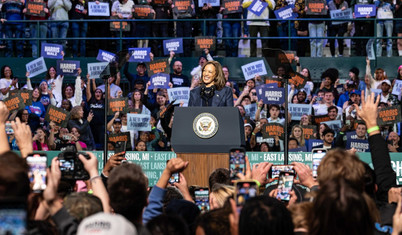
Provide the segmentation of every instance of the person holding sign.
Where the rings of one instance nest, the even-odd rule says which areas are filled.
[[[225,1],[221,1],[221,6],[219,12],[223,14],[223,19],[241,19],[242,11],[241,4],[241,0],[232,0],[234,1],[229,0]],[[241,25],[240,21],[223,21],[223,37],[240,37],[241,33]],[[239,39],[229,39],[225,41],[225,45],[226,57],[238,57],[238,47]],[[237,5],[238,3],[238,7],[233,7]]]
[[[48,3],[49,8],[51,13],[49,20],[58,20],[58,21],[50,24],[53,39],[54,38],[58,38],[59,44],[63,44],[64,48],[66,45],[66,40],[62,40],[62,39],[66,38],[69,25],[68,19],[69,21],[68,11],[72,8],[72,4],[70,0],[49,0]]]
[[[39,117],[41,124],[42,122],[43,124],[46,113],[46,111],[44,105],[42,104],[40,100],[41,96],[41,92],[39,88],[40,87],[35,87],[32,92],[32,103],[30,106],[26,106],[25,109],[31,114],[35,114]]]
[[[223,74],[222,68],[219,62],[215,61],[209,61],[203,66],[202,73],[201,85],[195,88],[190,91],[190,97],[188,106],[226,106],[233,107],[233,97],[231,88],[225,86],[226,81]]]
[[[70,17],[70,19],[75,20],[82,19],[86,18],[88,11],[88,2],[83,0],[72,0],[72,7],[69,13]],[[72,22],[71,24],[72,32],[72,36],[77,38],[80,37],[85,38],[87,34],[88,24],[88,22]],[[72,40],[72,44],[73,54],[74,57],[79,57],[77,56],[85,57],[86,53],[86,47],[85,40],[79,39],[81,40]]]
[[[377,29],[376,36],[379,37],[383,37],[384,31],[385,28],[387,38],[388,37],[392,37],[393,31],[393,23],[392,19],[394,18],[393,14],[394,6],[393,1],[385,1],[375,0],[374,3],[376,5],[377,9],[377,19],[380,19],[377,21],[376,31]],[[389,39],[377,39],[376,42],[376,56],[381,57],[382,55],[382,40],[386,41],[386,51],[387,57],[391,57],[392,55],[392,39],[388,38]]]
[[[7,65],[4,65],[1,69],[0,89],[0,100],[2,100],[8,97],[8,94],[10,90],[14,90],[19,88],[18,83],[18,78],[15,78],[12,71],[11,67]]]
[[[132,13],[133,11],[134,2],[131,0],[118,0],[113,3],[111,11],[112,13],[112,17],[114,17],[118,19],[132,19],[133,17]],[[123,30],[123,37],[131,37],[133,33],[134,31],[135,33],[135,23],[133,22],[127,22],[125,23],[129,23],[131,27],[129,32],[124,32]],[[120,43],[116,43],[116,50],[119,51],[124,46],[118,44]],[[119,30],[115,32],[115,36],[120,37],[120,32]],[[120,24],[123,25],[124,21]],[[130,44],[130,42],[127,43]]]
[[[43,21],[48,19],[50,14],[49,10],[47,7],[47,3],[46,3],[42,0],[28,0],[26,6],[23,11],[27,20],[34,20]],[[42,23],[39,24],[39,29],[36,22],[32,22],[34,23],[29,23],[30,34],[31,38],[46,38],[47,36],[48,29],[48,25],[46,22]],[[37,59],[38,55],[38,49],[37,40],[33,40],[31,41],[32,49],[32,57]],[[28,8],[34,6],[42,6],[43,8],[43,14],[41,9],[40,11],[39,9],[39,14],[37,14],[33,12]],[[32,5],[28,4],[32,2]],[[39,42],[43,42],[45,41],[41,41]]]
[[[334,22],[330,22],[328,36],[334,37],[338,36],[339,37],[343,37],[347,30],[347,22],[339,24],[334,24]],[[330,11],[335,10],[340,10],[345,11],[348,7],[348,3],[344,0],[333,0],[328,3],[328,7]],[[343,51],[344,47],[343,43],[343,39],[337,39],[338,43],[339,54],[339,58],[343,56]],[[335,39],[329,39],[330,45],[330,49],[332,57],[335,57]]]

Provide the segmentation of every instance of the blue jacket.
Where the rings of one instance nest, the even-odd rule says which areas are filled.
[[[225,86],[220,90],[216,90],[214,95],[212,99],[212,103],[210,106],[216,107],[227,106],[232,107],[234,106],[233,99],[233,93],[231,88]],[[190,95],[188,107],[194,106],[203,106],[202,101],[201,95],[200,94],[201,90],[201,86],[198,86],[190,91]]]

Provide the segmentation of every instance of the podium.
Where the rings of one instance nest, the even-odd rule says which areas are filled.
[[[233,107],[175,107],[174,121],[172,131],[171,143],[176,155],[186,161],[189,161],[189,166],[182,172],[186,178],[188,185],[195,185],[208,187],[208,178],[211,172],[217,168],[229,168],[229,151],[233,148],[245,147],[244,128],[244,123],[237,108]]]

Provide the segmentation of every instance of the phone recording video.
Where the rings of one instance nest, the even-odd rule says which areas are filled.
[[[238,180],[237,174],[240,173],[244,174],[246,165],[245,164],[245,150],[243,149],[231,149],[229,155],[229,161],[230,179],[233,180]]]
[[[251,180],[246,181],[240,180],[239,181],[235,181],[235,199],[237,207],[242,207],[249,198],[256,197],[258,194],[258,187],[255,181]]]
[[[173,173],[169,179],[169,180],[168,182],[173,185],[174,183],[178,183],[180,182],[180,178],[179,173]]]
[[[42,191],[46,189],[46,180],[47,172],[46,174],[47,162],[47,155],[42,153],[40,154],[34,154],[28,155],[26,159],[30,169],[29,170],[28,175],[33,192],[38,192]]]
[[[14,134],[14,131],[12,127],[10,122],[8,122],[10,121],[6,122],[5,127],[6,134],[9,135]]]
[[[27,208],[25,202],[21,201],[0,200],[0,235],[7,234],[16,235],[23,234],[27,234]]]
[[[277,191],[277,195],[276,198],[282,201],[289,201],[290,199],[290,193],[292,189],[295,175],[293,173],[285,172],[280,172],[278,183]]]
[[[326,154],[327,149],[313,149],[312,152],[312,165],[313,177],[316,178],[317,178],[317,170],[320,163],[322,159]]]
[[[118,153],[126,152],[127,142],[128,141],[118,141],[120,142],[116,142],[114,148],[114,152],[115,154]]]
[[[294,171],[294,166],[290,165],[273,165],[269,171],[270,178],[273,179],[278,179],[280,174],[280,172],[287,172],[291,173],[296,174],[295,169]]]
[[[201,211],[201,212],[205,212],[209,211],[209,192],[208,188],[199,188],[194,191],[195,199],[195,203]]]

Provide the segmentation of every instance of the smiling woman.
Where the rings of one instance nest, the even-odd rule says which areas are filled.
[[[202,71],[202,76],[201,85],[193,89],[190,93],[189,106],[233,106],[233,96],[231,88],[225,86],[226,82],[220,63],[216,61],[209,61],[203,66]]]

